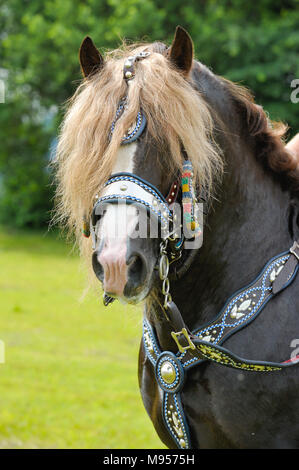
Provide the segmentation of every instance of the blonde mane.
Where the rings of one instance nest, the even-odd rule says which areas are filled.
[[[213,121],[207,105],[201,96],[182,75],[171,64],[167,57],[155,51],[155,44],[141,44],[123,48],[107,54],[103,69],[81,83],[73,96],[67,104],[67,110],[61,129],[55,163],[57,167],[56,219],[66,225],[70,231],[75,233],[82,249],[82,218],[90,215],[95,195],[110,175],[122,137],[133,123],[141,106],[147,120],[147,130],[158,145],[168,148],[169,155],[167,172],[180,170],[182,163],[181,144],[183,145],[194,166],[194,177],[198,185],[211,189],[215,177],[221,173],[222,161],[219,150],[213,140]],[[125,58],[143,50],[151,51],[150,56],[136,64],[136,74],[129,87],[123,78],[123,67]],[[119,102],[126,94],[128,98],[128,107],[116,124],[112,137],[109,141],[110,130]]]

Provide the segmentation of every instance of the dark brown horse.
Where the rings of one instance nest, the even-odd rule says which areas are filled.
[[[153,189],[154,198],[166,200],[172,192],[186,156],[193,165],[195,197],[204,202],[204,237],[201,249],[179,251],[181,257],[170,265],[170,294],[190,331],[196,331],[213,321],[229,298],[254,280],[272,258],[285,251],[292,258],[288,250],[299,237],[299,174],[294,142],[287,150],[281,139],[285,131],[283,126],[271,123],[262,108],[254,103],[247,90],[213,74],[205,65],[193,59],[193,42],[184,30],[178,27],[171,47],[156,43],[124,51],[112,59],[104,60],[88,37],[81,45],[80,58],[85,80],[81,90],[76,94],[63,127],[58,154],[61,206],[72,224],[79,226],[82,217],[90,218],[95,200],[105,197],[112,203],[99,215],[93,211],[94,238],[93,269],[105,288],[107,304],[115,297],[131,302],[145,301],[145,316],[160,351],[171,353],[178,358],[178,346],[172,334],[174,328],[164,308],[165,292],[161,294],[161,281],[158,275],[157,260],[161,259],[161,238],[132,237],[132,232],[140,221],[138,211],[132,205],[130,214],[124,214],[124,204],[116,205],[103,183],[112,175],[118,175],[123,186],[118,188],[117,199],[122,191],[136,190],[135,199],[145,204],[146,193]],[[231,368],[207,360],[186,371],[184,385],[180,390],[182,417],[173,414],[175,434],[167,426],[162,400],[162,390],[152,357],[146,347],[151,341],[147,335],[141,343],[139,361],[139,382],[144,405],[161,440],[170,448],[187,446],[179,427],[184,422],[192,448],[299,448],[299,366],[268,373]],[[250,325],[227,338],[223,346],[242,357],[269,362],[287,360],[299,342],[299,278],[294,278],[293,282],[269,301]],[[128,130],[140,110],[147,123],[141,131],[141,121]],[[171,384],[172,365],[161,372]],[[183,189],[175,195],[177,203],[182,205]],[[118,236],[111,235],[110,230],[117,225],[119,229]],[[124,133],[132,141],[122,146]],[[127,102],[123,108],[118,105],[125,96]],[[217,344],[210,336],[206,344]],[[116,179],[108,183],[115,189]]]

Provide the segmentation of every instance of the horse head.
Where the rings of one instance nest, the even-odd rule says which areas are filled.
[[[173,262],[174,272],[179,270],[175,261],[180,258],[188,237],[175,233],[172,204],[176,204],[183,209],[184,191],[181,176],[186,169],[184,165],[187,160],[190,179],[185,202],[189,203],[189,225],[196,224],[193,205],[200,200],[207,203],[213,199],[213,191],[220,179],[228,200],[235,197],[235,182],[250,175],[247,167],[255,165],[259,173],[261,165],[252,158],[247,162],[239,158],[258,149],[262,160],[271,172],[282,172],[288,176],[294,174],[297,182],[297,160],[284,148],[280,138],[286,127],[274,128],[261,107],[254,104],[250,95],[245,89],[211,73],[209,69],[194,59],[193,44],[189,34],[178,26],[170,48],[161,43],[131,45],[107,54],[105,60],[88,36],[83,41],[78,54],[84,79],[72,98],[63,123],[57,151],[58,173],[58,209],[62,218],[66,218],[71,229],[75,228],[82,251],[89,255],[92,247],[92,266],[108,297],[135,303],[145,299],[156,284],[159,258],[161,254],[161,241],[170,241],[179,248],[167,253]],[[81,235],[82,219],[85,234],[92,233],[92,243],[83,241]],[[156,215],[158,230],[151,230],[150,220]],[[246,143],[241,135],[246,121],[248,132]],[[188,267],[192,258],[184,253],[184,268]],[[177,217],[184,228],[186,214],[179,213]],[[213,215],[219,220],[217,210],[225,211],[218,205]],[[232,115],[235,119],[227,120],[228,115]],[[221,178],[225,166],[225,178]]]
[[[92,265],[97,278],[102,282],[106,297],[115,298],[134,303],[144,299],[152,289],[157,278],[157,265],[161,251],[161,241],[169,238],[166,234],[174,233],[173,207],[176,202],[179,210],[184,194],[181,184],[182,171],[187,171],[185,161],[189,162],[192,179],[189,190],[194,191],[192,203],[204,187],[208,188],[211,184],[213,177],[221,167],[221,159],[212,137],[213,122],[207,106],[195,87],[190,73],[193,65],[193,43],[188,33],[178,26],[172,45],[168,47],[160,43],[148,44],[127,48],[117,55],[104,60],[89,37],[85,38],[81,46],[79,55],[84,81],[77,91],[65,120],[58,151],[62,160],[68,146],[68,159],[65,164],[73,159],[72,174],[72,185],[77,178],[77,188],[85,188],[85,194],[80,195],[76,202],[80,216],[91,221],[90,228],[93,241]],[[176,246],[181,247],[186,237],[178,232],[170,238]],[[179,248],[172,250],[172,261],[181,255]],[[78,134],[74,137],[74,125],[81,118]],[[82,151],[79,156],[78,144]],[[180,213],[174,218],[181,219]],[[84,199],[88,192],[89,200]]]

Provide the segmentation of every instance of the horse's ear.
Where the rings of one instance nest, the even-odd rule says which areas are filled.
[[[192,66],[193,56],[193,42],[190,36],[187,31],[180,26],[177,26],[175,33],[174,39],[168,53],[170,59],[181,72],[186,76],[187,76]]]
[[[82,71],[84,77],[88,77],[95,72],[100,70],[104,64],[104,60],[102,56],[94,44],[90,37],[86,36],[83,41],[80,47],[79,54],[79,58]]]

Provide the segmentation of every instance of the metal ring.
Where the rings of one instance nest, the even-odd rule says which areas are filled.
[[[169,261],[167,255],[163,254],[160,259],[159,266],[159,273],[160,279],[164,281],[167,278],[169,270]]]
[[[165,240],[164,238],[160,244],[160,252],[161,256],[163,254],[167,254],[167,244],[168,240],[166,237]]]
[[[168,306],[168,305],[172,300],[171,294],[169,293],[167,294],[166,294],[164,299],[164,303],[163,305],[166,310]]]
[[[169,294],[170,287],[170,283],[168,278],[166,278],[163,280],[162,289],[162,294],[166,296],[167,295]]]

